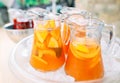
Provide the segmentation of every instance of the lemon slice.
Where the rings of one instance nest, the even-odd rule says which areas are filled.
[[[50,48],[58,48],[59,46],[57,40],[53,37],[51,37],[49,41],[48,46]]]
[[[84,45],[79,44],[79,46],[78,44],[75,48],[79,51],[86,53],[90,53],[89,52],[88,48]]]
[[[46,55],[56,57],[56,52],[53,50],[49,49],[47,50],[43,50],[43,55]]]
[[[48,31],[39,31],[37,32],[36,33],[36,34],[38,38],[38,39],[42,44],[44,42],[48,34]]]
[[[45,44],[40,42],[36,42],[36,46],[39,48],[44,49],[46,48]]]
[[[57,40],[60,38],[60,28],[57,28],[55,29],[50,32],[53,37]]]
[[[76,50],[81,51],[79,52],[89,53],[89,49],[82,43],[80,43],[75,41],[73,42],[72,43]]]

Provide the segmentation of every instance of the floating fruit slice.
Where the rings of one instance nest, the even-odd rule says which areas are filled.
[[[85,45],[75,41],[73,42],[72,43],[76,50],[86,53],[89,53],[89,50]]]
[[[50,48],[58,48],[59,46],[57,40],[53,37],[51,37],[49,41],[48,46]]]
[[[56,28],[55,21],[56,20],[48,20],[44,26],[46,28]]]
[[[38,56],[41,58],[45,55],[56,57],[56,52],[53,50],[49,49],[45,50],[46,49],[42,50],[39,50],[39,52]]]
[[[87,57],[88,57],[86,53],[76,50],[76,48],[74,46],[70,45],[70,49],[74,57],[78,58],[76,59],[85,60],[86,58]]]
[[[56,57],[56,54],[54,50],[49,49],[47,50],[43,50],[42,52],[44,57],[45,54],[46,55],[54,57]]]
[[[41,52],[40,50],[38,55],[41,59],[43,55],[43,54],[42,50]]]
[[[32,55],[32,57],[41,62],[47,65],[48,64],[47,61],[44,60],[44,59],[37,57],[39,56]]]
[[[51,31],[51,34],[57,41],[60,37],[60,28],[59,27]]]
[[[79,46],[78,44],[75,48],[79,51],[86,53],[90,53],[89,52],[88,48],[84,45],[79,44]]]
[[[38,41],[37,43],[36,41],[36,46],[41,49],[45,49],[47,47],[44,45],[45,44]]]
[[[36,31],[36,34],[38,39],[42,44],[44,42],[48,34],[48,31],[44,30],[45,31]]]
[[[48,64],[46,61],[41,58],[38,58],[39,60],[45,64]]]
[[[87,47],[87,50],[86,50],[86,48],[84,48],[84,46],[82,46],[82,48],[80,49],[80,47],[77,48],[76,46],[74,46],[74,45],[70,44],[70,49],[73,55],[74,54],[75,57],[79,59],[83,59],[83,60],[89,60],[95,57],[95,56],[97,56],[97,53],[101,50],[98,51],[98,47],[96,48],[96,46]],[[83,50],[81,50],[81,49],[84,49],[84,53]],[[93,49],[95,49],[93,50]],[[87,51],[87,50],[89,50]],[[86,46],[85,47],[86,47]],[[95,48],[94,47],[95,47]],[[92,49],[91,49],[92,48]],[[86,50],[86,51],[85,50]]]

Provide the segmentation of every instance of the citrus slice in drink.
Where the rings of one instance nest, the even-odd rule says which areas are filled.
[[[97,55],[98,51],[98,45],[97,44],[87,45],[86,43],[84,44],[78,44],[80,43],[76,44],[76,42],[72,42],[70,45],[70,48],[75,57],[79,59],[84,59],[82,60],[87,59],[85,60],[90,59],[91,59],[95,57]],[[95,43],[95,42],[94,41],[94,43]]]
[[[60,34],[60,28],[58,27],[56,28],[49,33],[57,40],[61,37]]]
[[[39,61],[47,65],[48,63],[44,60],[41,58],[36,57]],[[35,57],[35,56],[34,55],[34,57]]]
[[[30,61],[31,65],[37,69],[41,68],[45,68],[44,67],[43,65],[47,65],[48,63],[48,62],[38,56],[34,55],[32,55]]]
[[[78,51],[86,53],[89,53],[89,50],[88,49],[85,45],[79,44],[75,47]]]
[[[36,31],[36,34],[38,39],[42,44],[44,42],[48,34],[48,31],[46,30],[42,31]]]
[[[58,48],[59,46],[57,40],[53,37],[51,37],[49,41],[48,46],[50,48]]]
[[[46,22],[44,26],[44,28],[55,28],[56,27],[55,22],[55,20],[50,20],[46,21]]]
[[[41,49],[45,49],[46,48],[45,44],[38,41],[37,43],[36,41],[36,46]]]
[[[38,53],[38,57],[41,58],[42,58],[43,54],[43,51],[40,51],[39,49]]]
[[[89,49],[88,49],[86,45],[85,47],[85,45],[75,41],[73,42],[72,43],[72,44],[75,48],[77,50],[84,53],[89,53]]]
[[[43,56],[46,55],[54,57],[56,57],[56,55],[55,51],[50,49],[48,49],[40,51],[42,52]]]

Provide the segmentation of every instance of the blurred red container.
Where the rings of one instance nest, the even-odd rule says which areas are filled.
[[[14,29],[24,29],[33,28],[33,21],[31,20],[24,21],[20,21],[16,19],[14,19]]]
[[[16,16],[13,20],[14,24],[14,29],[24,29],[33,28],[33,24],[34,26],[33,21],[33,20],[29,18],[31,17],[27,16],[26,12],[24,11],[19,11],[19,14],[18,12]]]

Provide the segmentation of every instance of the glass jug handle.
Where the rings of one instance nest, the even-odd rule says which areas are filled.
[[[111,49],[113,45],[112,45],[115,40],[114,37],[115,39],[115,32],[114,34],[115,29],[114,31],[115,27],[115,26],[111,24],[105,24],[104,27],[106,28],[103,28],[102,35],[102,40],[104,40],[100,43],[105,47],[102,47],[102,48],[104,52],[104,53],[108,53]],[[109,51],[104,51],[107,50]]]
[[[114,30],[115,26],[111,24],[104,24],[104,28],[102,30],[102,40],[101,38],[102,41],[101,42],[103,54],[108,54],[110,52],[113,45],[112,45],[114,41],[115,35]]]
[[[115,26],[111,24],[105,24],[105,31],[102,32],[105,32],[108,39],[108,44],[112,44],[111,43],[113,40],[114,42],[115,34],[114,30]]]

